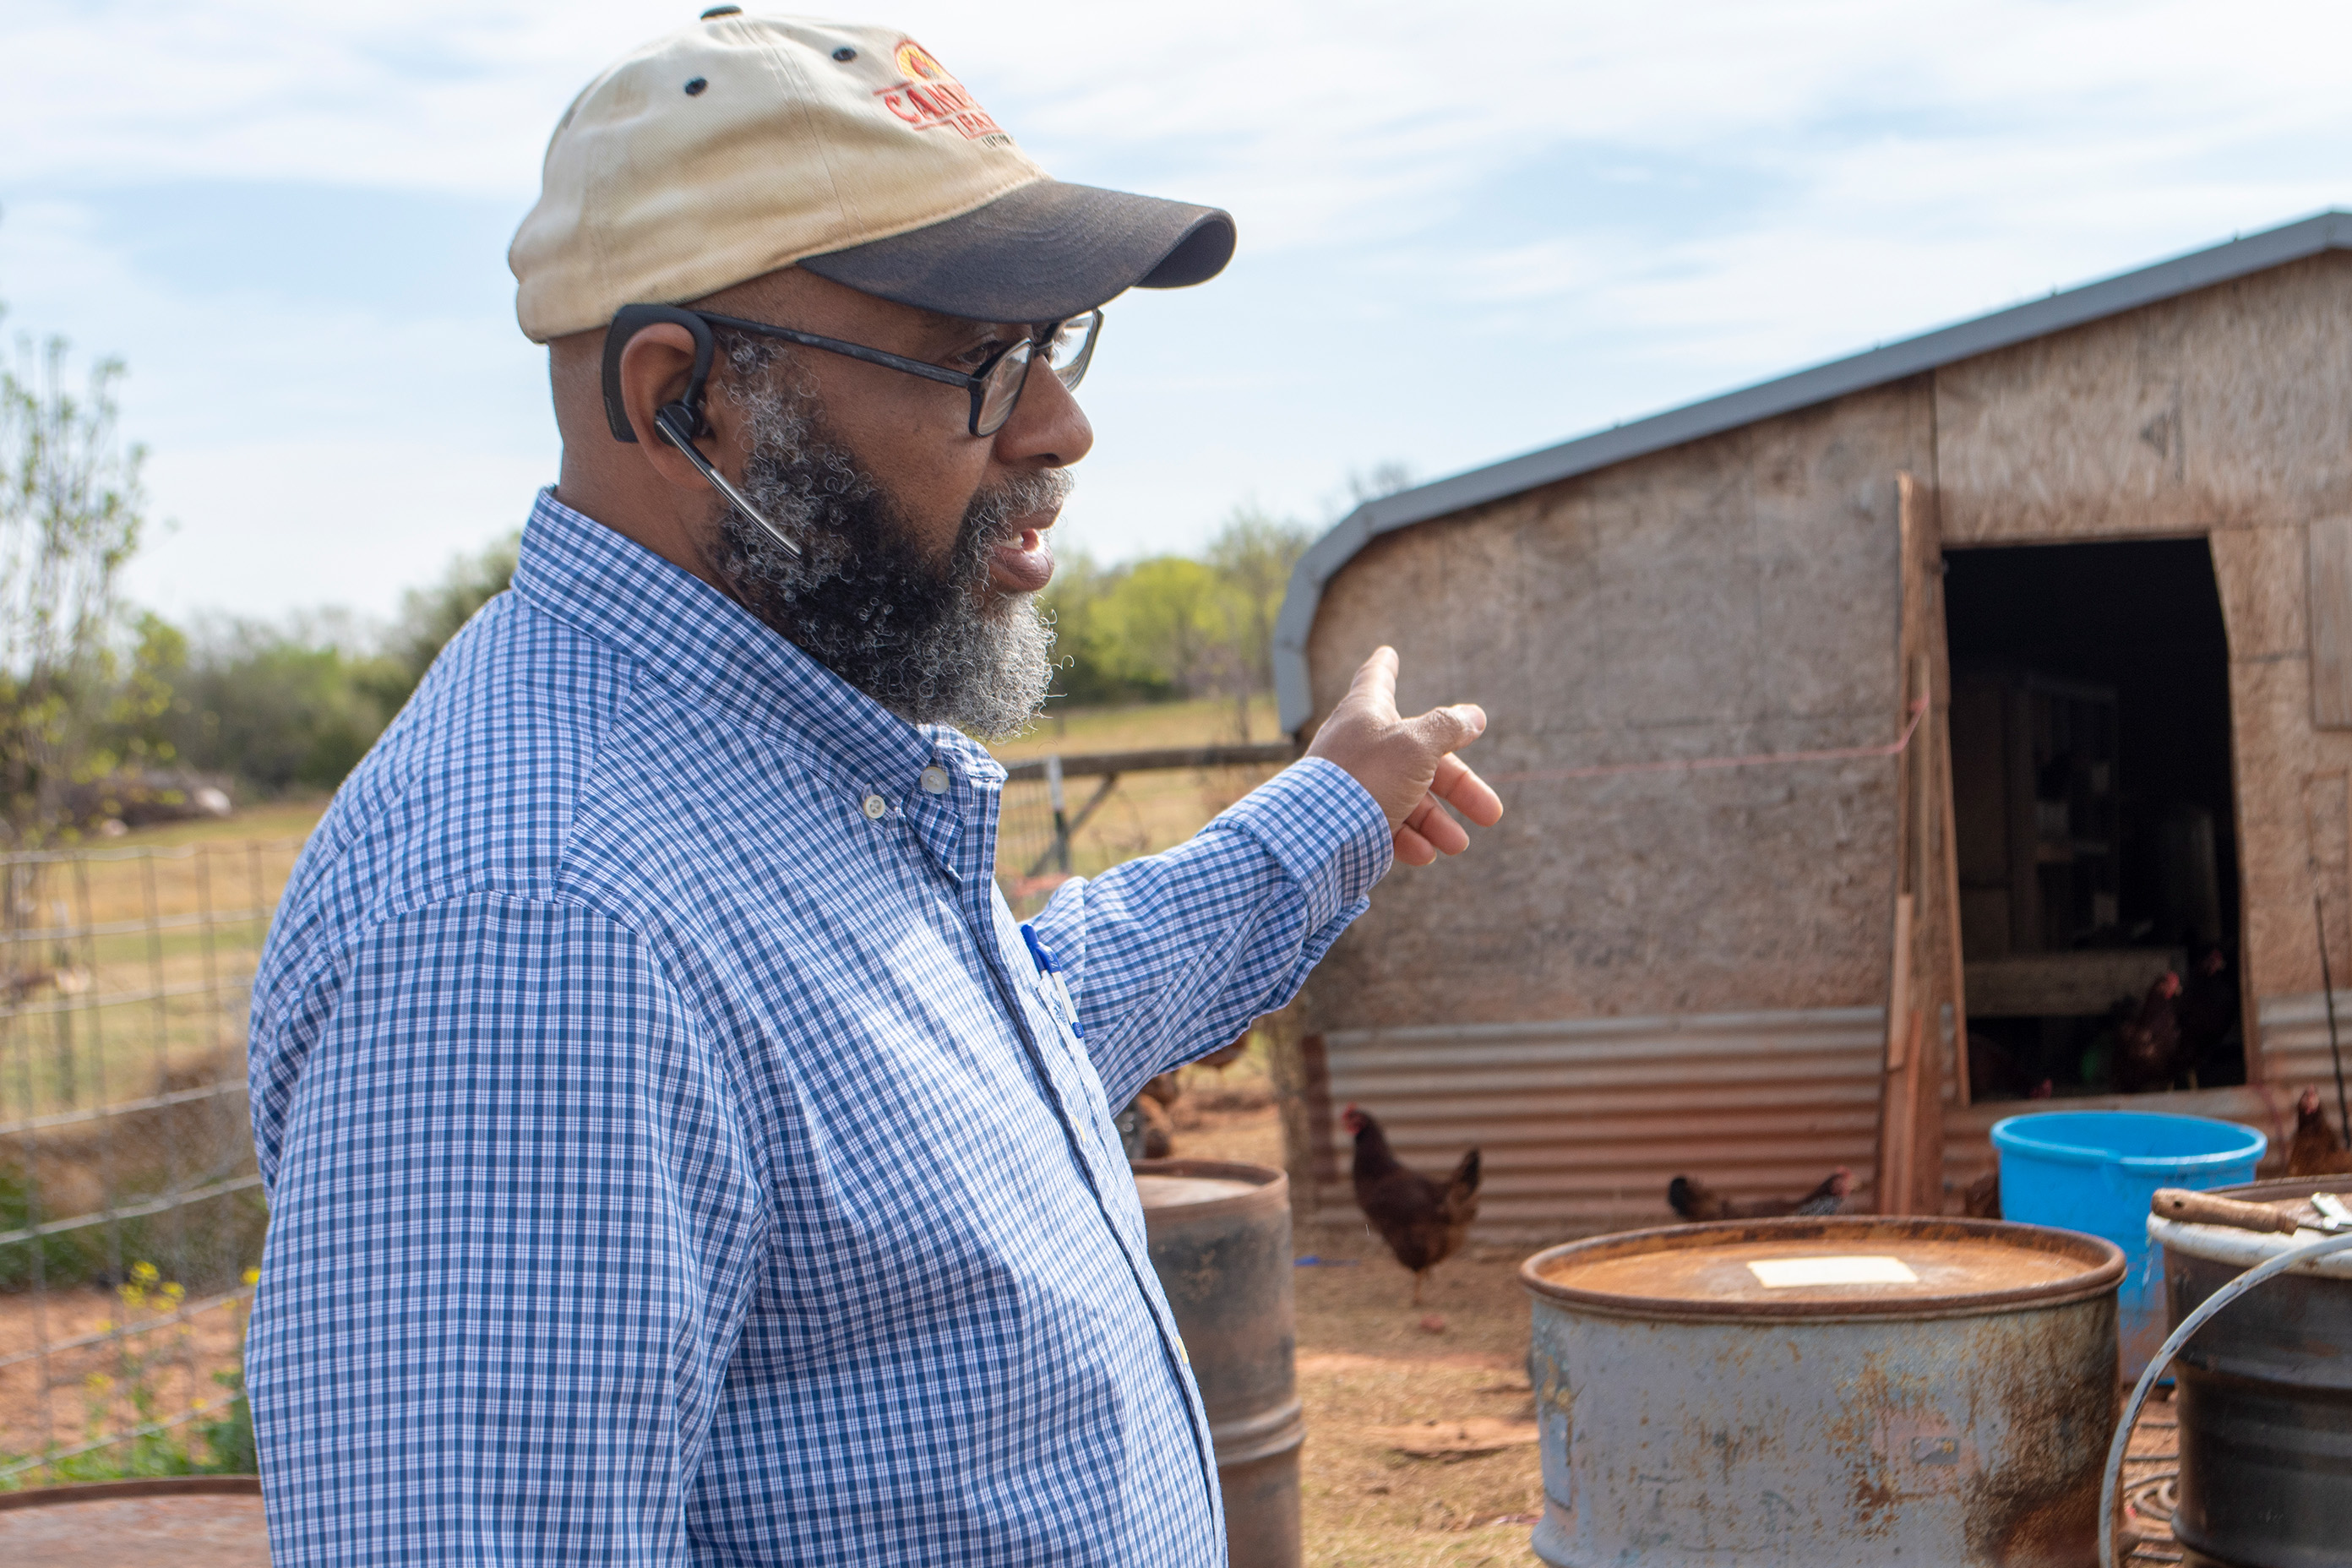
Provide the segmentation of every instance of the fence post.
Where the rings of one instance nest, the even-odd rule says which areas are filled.
[[[1055,832],[1055,862],[1056,869],[1066,875],[1072,871],[1071,844],[1061,759],[1058,754],[1048,754],[1045,760],[1045,773]]]

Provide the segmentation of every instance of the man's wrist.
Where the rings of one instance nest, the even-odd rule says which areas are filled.
[[[1219,823],[1246,831],[1262,843],[1292,879],[1307,889],[1317,913],[1325,920],[1368,894],[1393,862],[1393,833],[1379,803],[1356,777],[1328,758],[1308,756],[1287,768],[1221,815]]]

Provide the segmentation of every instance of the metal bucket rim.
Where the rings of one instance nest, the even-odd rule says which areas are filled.
[[[2107,1167],[2145,1173],[2191,1173],[2259,1161],[2270,1145],[2266,1132],[2217,1118],[2183,1115],[2176,1113],[2118,1110],[2060,1111],[2026,1112],[2002,1119],[1994,1124],[1988,1134],[1997,1150],[2012,1151],[2055,1163],[2089,1167]],[[2191,1122],[2228,1128],[2242,1134],[2252,1144],[2223,1151],[2180,1154],[2125,1154],[2081,1145],[2048,1142],[2022,1130],[2021,1125],[2059,1117],[2126,1117],[2139,1120]]]
[[[2125,1255],[2115,1243],[2088,1234],[2012,1222],[1932,1216],[1853,1215],[1718,1221],[1662,1226],[1568,1242],[1538,1252],[1521,1264],[1520,1281],[1532,1296],[1565,1309],[1602,1315],[1653,1320],[1838,1323],[1990,1315],[2028,1307],[2051,1307],[2113,1294],[2127,1271]],[[1996,1238],[2032,1243],[2032,1249],[2070,1256],[2084,1262],[2084,1273],[2042,1284],[1959,1295],[1921,1296],[1898,1300],[1788,1302],[1713,1301],[1600,1293],[1561,1286],[1544,1277],[1544,1268],[1570,1253],[1685,1251],[1733,1238],[1832,1241],[1891,1231],[1919,1240]]]
[[[1186,1221],[1214,1218],[1255,1209],[1288,1206],[1287,1173],[1278,1169],[1253,1163],[1177,1157],[1130,1162],[1131,1174],[1248,1181],[1255,1184],[1253,1191],[1202,1202],[1144,1209],[1148,1224],[1154,1215],[1180,1216]]]

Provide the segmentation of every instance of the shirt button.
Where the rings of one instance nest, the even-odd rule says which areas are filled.
[[[934,795],[943,794],[949,789],[950,781],[947,770],[934,763],[923,769],[919,776],[920,787],[927,793]]]
[[[878,820],[887,813],[887,804],[880,795],[869,795],[862,801],[862,810],[868,819]]]

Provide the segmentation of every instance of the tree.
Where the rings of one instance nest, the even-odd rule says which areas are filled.
[[[1055,630],[1054,654],[1057,666],[1054,696],[1080,706],[1162,700],[1177,694],[1174,685],[1133,656],[1118,631],[1108,603],[1127,574],[1127,568],[1101,569],[1083,552],[1061,557],[1052,581],[1040,597]]]
[[[114,762],[100,750],[101,731],[114,718],[121,607],[117,588],[121,570],[136,550],[143,527],[142,447],[119,441],[114,386],[124,372],[120,360],[100,360],[90,367],[79,396],[68,388],[67,342],[53,336],[37,349],[30,338],[19,338],[15,365],[0,365],[0,831],[17,847],[45,844],[72,830],[67,792]]]
[[[1106,636],[1116,641],[1129,668],[1190,696],[1223,686],[1226,618],[1221,602],[1223,584],[1207,563],[1181,556],[1162,556],[1135,563],[1117,575],[1098,609]]]
[[[233,774],[251,793],[268,795],[292,790],[330,790],[339,784],[372,745],[391,716],[379,693],[399,689],[406,675],[394,658],[355,650],[351,627],[330,622],[296,623],[284,628],[250,621],[231,620],[201,625],[184,665],[172,679],[175,693],[166,731],[177,754],[200,771]]]
[[[1292,572],[1310,541],[1307,529],[1294,520],[1279,519],[1255,508],[1236,509],[1209,547],[1209,562],[1223,581],[1232,682],[1239,736],[1245,742],[1249,737],[1249,701],[1254,693],[1271,689],[1274,627]]]
[[[387,718],[403,707],[441,649],[488,600],[508,588],[518,563],[520,536],[513,531],[476,553],[454,557],[436,584],[404,593],[402,612],[384,643],[383,652],[399,674],[389,686],[375,692]]]

